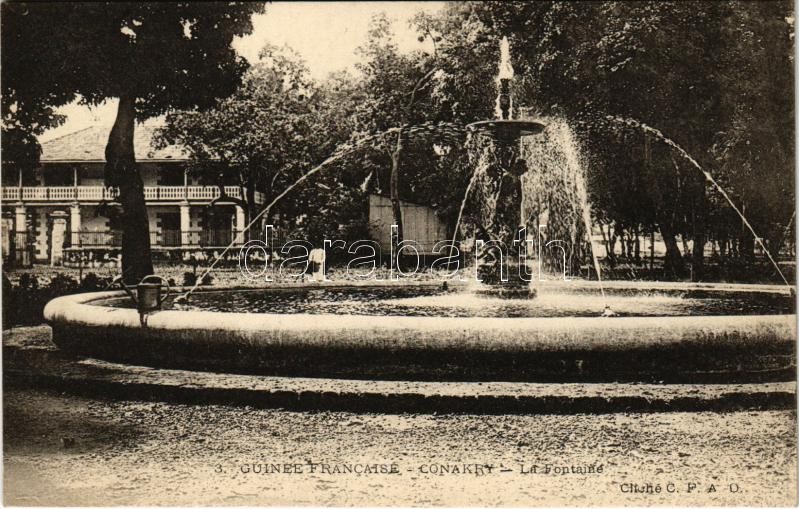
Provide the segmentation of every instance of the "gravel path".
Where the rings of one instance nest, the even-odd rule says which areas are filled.
[[[185,505],[520,505],[565,504],[652,505],[794,505],[796,501],[796,414],[792,411],[581,415],[484,416],[352,414],[341,412],[308,413],[215,406],[192,406],[158,403],[97,401],[35,391],[11,389],[4,396],[5,503],[21,505],[156,504]],[[336,469],[361,470],[376,463],[390,471],[394,463],[399,473],[335,473]],[[279,466],[281,473],[244,473],[265,464]],[[579,469],[576,473],[543,473],[547,466]],[[653,493],[625,493],[634,483],[644,490],[649,483]],[[443,465],[468,473],[432,474]],[[586,472],[602,465],[601,473]],[[303,474],[284,472],[300,468]]]

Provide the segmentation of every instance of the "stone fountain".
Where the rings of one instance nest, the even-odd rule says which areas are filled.
[[[522,176],[527,172],[527,165],[522,156],[521,142],[524,137],[535,136],[543,131],[546,125],[536,120],[513,119],[513,99],[511,89],[514,72],[511,64],[508,38],[503,37],[500,46],[499,72],[496,80],[498,91],[495,119],[475,122],[468,125],[470,132],[485,153],[490,153],[484,173],[488,186],[495,190],[497,198],[493,207],[482,214],[480,224],[476,225],[477,241],[484,241],[476,253],[478,278],[486,285],[477,291],[499,296],[518,297],[535,295],[529,285],[530,277],[522,273],[528,268],[519,261],[520,250],[524,248],[524,240],[520,234],[524,227],[521,216]]]
[[[200,289],[191,301],[169,301],[162,310],[148,311],[144,319],[123,291],[67,295],[48,302],[43,314],[53,331],[53,342],[64,351],[112,361],[157,367],[295,377],[310,376],[369,379],[559,382],[737,383],[795,381],[796,321],[794,297],[786,286],[612,281],[603,286],[597,281],[554,281],[540,287],[536,300],[522,299],[532,295],[520,242],[522,181],[528,167],[522,152],[525,138],[542,133],[545,125],[537,120],[513,119],[512,69],[507,38],[502,40],[496,118],[469,124],[477,163],[471,184],[480,176],[483,199],[476,218],[478,273],[490,295],[517,299],[473,298],[470,284],[443,288],[440,281],[405,282],[383,281],[270,284],[269,288]],[[283,196],[325,164],[308,172],[279,196]],[[609,319],[602,309],[611,300],[616,317]],[[588,230],[590,216],[584,203],[581,210]],[[546,135],[559,130],[553,120]],[[575,193],[587,201],[584,188]],[[580,167],[574,156],[569,167]]]

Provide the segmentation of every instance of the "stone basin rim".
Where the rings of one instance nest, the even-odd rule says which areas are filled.
[[[84,356],[144,366],[252,374],[368,379],[499,381],[642,381],[665,380],[669,382],[795,380],[796,314],[691,316],[553,317],[473,317],[250,313],[191,310],[167,310],[150,313],[143,322],[135,309],[96,305],[94,301],[125,296],[122,290],[63,296],[49,302],[44,311],[46,321],[51,325],[53,342],[62,350]],[[353,285],[293,285],[274,285],[279,289],[317,288]],[[782,291],[765,287],[758,291]],[[724,285],[730,291],[742,289]]]
[[[294,334],[304,331],[318,333],[326,331],[373,332],[379,331],[388,335],[412,331],[423,331],[428,334],[472,337],[476,328],[487,336],[529,332],[539,336],[560,336],[566,333],[585,332],[600,332],[604,335],[615,334],[630,338],[638,331],[660,331],[662,336],[676,338],[687,331],[703,331],[703,335],[718,336],[727,331],[743,334],[758,328],[776,328],[795,335],[796,314],[683,316],[565,317],[456,317],[434,316],[387,316],[296,313],[292,314],[226,312],[197,310],[166,310],[149,313],[146,325],[142,325],[139,314],[135,309],[100,306],[91,303],[101,300],[126,296],[122,290],[68,295],[51,300],[44,309],[44,318],[52,326],[105,327],[146,330],[149,334],[158,331],[202,331],[206,334],[216,331],[224,331],[230,334],[273,334],[277,331]],[[756,289],[746,288],[750,285],[713,285],[689,286],[684,285],[662,285],[661,288],[733,291],[776,292],[785,293],[788,289],[775,285],[760,285]],[[275,285],[269,288],[247,289],[252,291],[275,289],[317,289],[360,286],[339,283],[323,285]],[[618,285],[617,288],[658,289],[640,285]],[[230,291],[234,290],[208,289],[204,292]],[[391,283],[385,285],[361,285],[366,286],[399,286]]]

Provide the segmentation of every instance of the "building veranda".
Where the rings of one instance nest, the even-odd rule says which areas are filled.
[[[94,125],[43,143],[39,167],[32,175],[9,167],[3,172],[2,191],[2,247],[6,262],[24,266],[35,262],[56,265],[75,265],[81,259],[85,265],[117,265],[122,239],[121,208],[115,199],[118,190],[104,186],[105,147],[110,127]],[[185,259],[195,254],[207,254],[230,244],[245,227],[246,215],[239,201],[246,191],[238,185],[205,185],[187,170],[188,157],[180,147],[153,148],[153,138],[157,124],[150,122],[137,127],[134,141],[136,158],[143,181],[150,231],[150,242],[155,255],[175,260]],[[255,193],[256,205],[264,202],[262,193]]]

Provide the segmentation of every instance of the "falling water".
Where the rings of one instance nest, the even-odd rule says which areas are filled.
[[[560,121],[553,119],[546,119],[548,126],[541,135],[523,140],[522,152],[528,168],[527,174],[522,176],[522,189],[521,212],[524,224],[545,225],[546,229],[542,233],[546,238],[569,241],[567,257],[570,261],[574,258],[576,245],[575,241],[580,233],[581,211],[576,182],[581,176],[582,169],[572,161],[567,159],[566,154],[572,149],[564,145],[564,137],[557,135],[561,129]]]
[[[555,138],[560,140],[560,146],[564,148],[564,153],[567,163],[567,168],[573,168],[572,173],[576,188],[576,194],[582,215],[586,235],[591,252],[591,255],[603,300],[605,300],[605,293],[602,284],[601,270],[594,246],[593,241],[591,214],[590,204],[585,183],[585,179],[578,146],[574,138],[571,128],[563,121],[552,126],[557,128]]]
[[[593,266],[596,273],[603,299],[605,295],[602,283],[601,270],[593,243],[591,213],[585,182],[584,171],[580,150],[569,125],[561,119],[546,119],[547,127],[541,136],[527,138],[523,143],[523,156],[529,169],[522,179],[522,217],[526,224],[534,216],[546,216],[546,232],[549,238],[562,239],[569,238],[567,257],[570,259],[577,254],[576,245],[579,238],[585,234],[590,247]]]
[[[497,212],[497,206],[501,190],[501,178],[489,174],[489,170],[500,171],[501,165],[497,162],[496,146],[491,139],[484,137],[477,137],[470,141],[469,153],[471,164],[478,170],[477,175],[476,187],[474,193],[476,205],[474,209],[478,214],[479,223],[489,230],[485,233],[491,233],[492,227],[495,221]]]
[[[634,119],[618,117],[609,115],[605,118],[611,121],[640,129],[649,134],[653,135],[658,139],[676,151],[693,166],[704,175],[705,179],[721,194],[740,218],[768,258],[784,282],[789,288],[793,288],[780,269],[777,263],[749,222],[727,193],[713,177],[710,173],[701,166],[691,155],[675,142],[666,136],[659,130]]]
[[[452,250],[457,239],[459,232],[464,210],[470,195],[472,189],[479,176],[484,172],[487,167],[487,161],[483,160],[483,164],[478,164],[474,165],[474,170],[468,184],[461,204],[459,210],[453,233],[453,236],[450,247],[450,256],[452,256]]]

